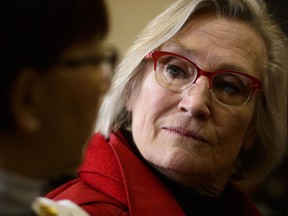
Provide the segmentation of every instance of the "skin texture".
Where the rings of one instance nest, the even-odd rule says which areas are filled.
[[[83,148],[94,128],[94,122],[96,118],[99,104],[103,95],[109,87],[112,73],[109,65],[105,64],[96,65],[88,64],[77,67],[72,67],[60,65],[55,65],[45,73],[41,74],[30,68],[23,70],[17,79],[12,95],[12,106],[18,132],[14,136],[6,135],[6,142],[12,144],[6,148],[3,146],[1,158],[1,166],[8,170],[23,174],[24,175],[36,178],[55,178],[69,168],[74,169],[81,162]],[[79,44],[72,45],[65,50],[59,58],[67,60],[72,59],[83,58],[91,56],[103,55],[104,45],[98,39]]]
[[[163,174],[185,186],[190,188],[199,193],[211,196],[217,196],[221,194],[232,172],[239,153],[242,148],[249,149],[253,144],[254,139],[252,118],[259,91],[256,91],[247,103],[239,107],[229,107],[219,103],[214,100],[209,88],[209,81],[207,77],[202,76],[188,89],[180,93],[174,93],[158,85],[155,79],[152,60],[147,63],[142,84],[133,94],[127,104],[127,108],[132,112],[132,131],[135,142],[140,152],[144,158]],[[220,18],[208,13],[194,17],[181,33],[172,40],[159,49],[162,50],[177,53],[191,60],[204,70],[208,71],[227,70],[235,70],[243,72],[262,80],[262,66],[266,57],[264,44],[260,36],[248,25],[235,20]]]

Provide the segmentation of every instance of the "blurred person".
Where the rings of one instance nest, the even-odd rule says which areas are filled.
[[[0,2],[0,48],[1,52],[0,65],[0,96],[1,100],[0,113],[0,216],[31,215],[31,203],[38,195],[43,195],[49,186],[49,181],[60,178],[68,169],[75,169],[80,162],[82,157],[83,148],[93,131],[99,103],[103,95],[109,87],[112,73],[111,63],[114,59],[112,53],[108,48],[105,41],[109,26],[106,7],[103,0],[5,0]]]
[[[257,216],[261,214],[248,197],[234,184],[247,179],[260,182],[271,172],[284,155],[287,132],[287,40],[280,28],[270,17],[263,2],[254,0],[178,0],[169,8],[148,24],[126,55],[116,71],[111,87],[100,109],[96,126],[96,133],[86,148],[83,163],[78,172],[79,178],[69,182],[49,193],[47,197],[55,200],[70,199],[79,205],[91,215],[171,215],[175,216],[190,215],[210,215]]]

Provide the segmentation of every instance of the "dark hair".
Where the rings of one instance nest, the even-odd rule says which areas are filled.
[[[43,72],[52,65],[60,54],[70,45],[97,37],[100,41],[105,37],[108,31],[108,17],[104,1],[102,0],[4,0],[0,2],[0,102],[0,130],[6,129],[11,127],[11,115],[9,112],[9,104],[10,90],[16,77],[21,70],[28,67],[36,68],[38,72]]]

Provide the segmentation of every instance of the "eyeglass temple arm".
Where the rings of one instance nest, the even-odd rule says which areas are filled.
[[[149,52],[147,55],[146,53],[145,59],[150,59],[151,57],[154,63],[154,69],[156,72],[156,63],[158,59],[154,54],[154,51]]]
[[[154,51],[149,52],[147,55],[146,53],[145,59],[152,58],[153,56]]]

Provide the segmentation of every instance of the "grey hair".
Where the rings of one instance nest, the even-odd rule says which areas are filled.
[[[241,151],[235,169],[243,176],[260,179],[266,176],[278,163],[284,154],[287,134],[287,58],[287,40],[284,34],[276,23],[272,20],[267,12],[265,5],[261,0],[178,0],[161,14],[149,23],[126,54],[123,60],[117,69],[112,84],[111,88],[107,94],[100,109],[99,115],[96,126],[96,131],[101,133],[108,139],[111,131],[116,131],[121,128],[125,128],[131,126],[131,115],[126,108],[126,104],[132,93],[137,90],[137,86],[141,83],[143,76],[144,59],[147,53],[158,48],[177,35],[183,28],[188,21],[193,19],[193,15],[199,12],[214,11],[219,16],[237,19],[246,23],[253,27],[263,39],[266,46],[268,58],[265,66],[262,94],[261,98],[257,104],[254,115],[254,125],[256,137],[254,146],[249,150]]]

